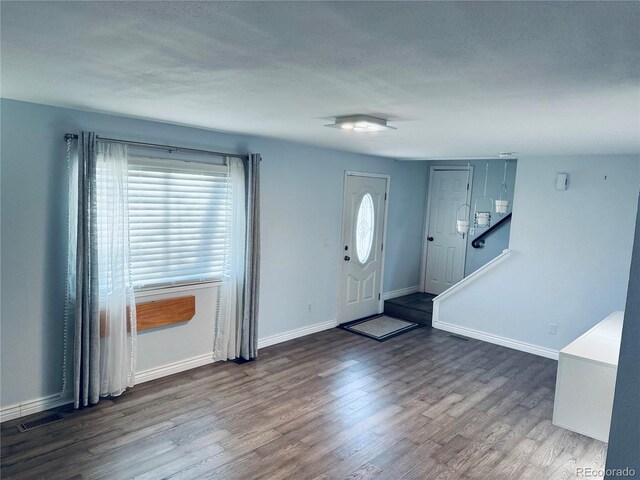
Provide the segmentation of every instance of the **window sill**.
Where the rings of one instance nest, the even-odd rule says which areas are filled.
[[[134,295],[136,299],[150,296],[154,296],[162,294],[198,290],[196,289],[212,288],[220,286],[223,282],[219,280],[192,284],[171,286],[153,288],[142,290],[134,291]]]

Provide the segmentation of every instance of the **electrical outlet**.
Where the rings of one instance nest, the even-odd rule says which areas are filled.
[[[471,227],[469,231],[469,235],[471,236],[475,236],[475,228],[473,227]]]
[[[557,324],[551,323],[549,325],[548,333],[551,335],[556,335],[557,331]]]

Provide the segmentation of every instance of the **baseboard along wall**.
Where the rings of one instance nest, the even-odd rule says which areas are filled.
[[[54,394],[0,408],[0,422],[11,420],[72,403],[72,394],[69,392],[63,395]],[[213,363],[212,352],[185,359],[176,362],[145,370],[136,373],[136,385],[163,377]],[[338,321],[330,320],[262,338],[257,341],[259,349],[308,335],[336,327]]]
[[[556,360],[558,359],[558,351],[483,332],[438,321],[433,321],[433,327],[442,330],[537,355]],[[15,419],[67,404],[72,402],[71,392],[64,395],[54,394],[0,408],[0,422]],[[204,354],[169,364],[141,371],[136,373],[136,385],[212,363],[212,353]],[[258,344],[259,349],[291,340],[336,327],[338,321],[330,320],[269,336],[259,339]],[[418,292],[418,286],[385,293],[385,299],[394,298]]]
[[[432,324],[433,328],[475,339],[529,353],[558,361],[559,352],[555,350],[500,336],[481,331],[434,320]]]
[[[383,293],[382,296],[383,300],[387,300],[404,296],[419,292],[419,284],[414,286]]]

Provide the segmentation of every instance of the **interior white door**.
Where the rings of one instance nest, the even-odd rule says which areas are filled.
[[[426,247],[426,261],[424,291],[433,294],[440,294],[463,278],[467,241],[456,230],[457,209],[468,201],[468,173],[466,169],[459,170],[432,169],[428,202],[429,218],[425,245]]]
[[[386,195],[388,179],[384,177],[367,176],[348,173],[345,178],[345,186],[343,212],[343,223],[338,301],[338,321],[342,323],[380,313],[380,299],[382,284],[383,256],[383,241],[385,225]]]

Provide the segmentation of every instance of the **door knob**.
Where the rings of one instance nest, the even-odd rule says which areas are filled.
[[[346,261],[350,261],[350,256],[345,256],[344,259]]]
[[[434,241],[434,237],[430,236],[426,238],[428,239],[427,240],[431,242],[432,241]]]

